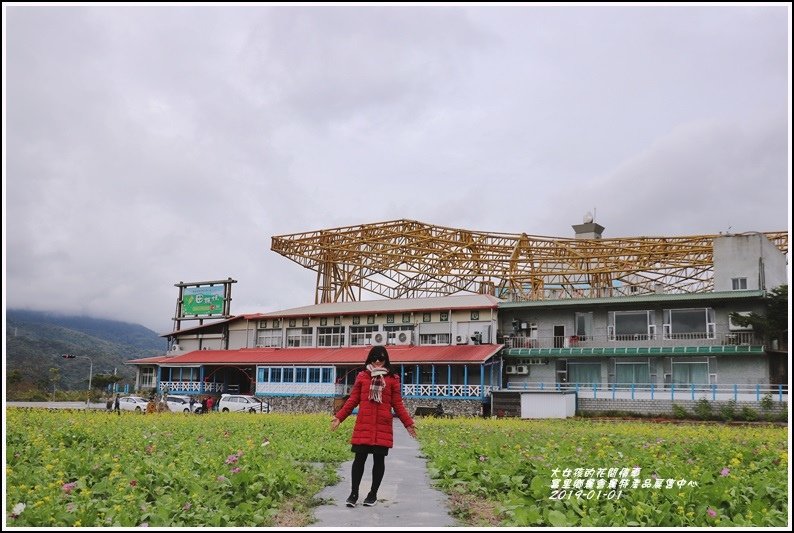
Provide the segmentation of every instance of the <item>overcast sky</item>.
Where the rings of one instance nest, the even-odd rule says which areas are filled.
[[[270,236],[403,218],[465,229],[569,237],[589,210],[605,228],[604,237],[714,234],[723,231],[778,231],[790,228],[790,6],[748,6],[412,7],[217,6],[154,7],[4,6],[4,258],[6,307],[59,311],[140,323],[161,333],[171,330],[178,282],[234,278],[232,313],[262,312],[313,304],[316,274],[271,251]]]

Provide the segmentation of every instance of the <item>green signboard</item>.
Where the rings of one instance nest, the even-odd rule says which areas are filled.
[[[224,285],[216,285],[212,286],[188,287],[184,289],[182,304],[182,316],[193,315],[222,315],[224,306],[223,303],[224,289]]]

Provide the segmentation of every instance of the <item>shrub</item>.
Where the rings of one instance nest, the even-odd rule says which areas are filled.
[[[721,419],[727,421],[733,421],[736,417],[736,411],[735,413],[736,406],[736,400],[730,400],[719,407],[719,414]]]
[[[746,421],[756,421],[759,417],[758,412],[747,406],[743,406],[741,413],[741,418]]]
[[[702,398],[697,401],[694,411],[697,417],[703,420],[711,419],[712,413],[712,406],[706,398]]]
[[[760,401],[761,407],[763,411],[768,412],[772,410],[773,406],[773,402],[772,395],[768,393],[762,397]]]
[[[686,409],[677,404],[672,404],[672,414],[673,418],[680,419],[684,419],[689,417],[689,414]]]

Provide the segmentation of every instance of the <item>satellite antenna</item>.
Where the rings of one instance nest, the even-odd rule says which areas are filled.
[[[593,222],[593,214],[589,211],[584,215],[583,219],[583,223],[588,224]]]

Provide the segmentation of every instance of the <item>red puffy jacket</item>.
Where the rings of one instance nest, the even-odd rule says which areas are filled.
[[[393,447],[393,423],[392,408],[406,428],[413,426],[414,422],[402,402],[400,379],[396,374],[383,376],[385,382],[381,397],[383,402],[377,403],[369,400],[369,395],[372,378],[369,371],[361,371],[357,376],[349,398],[335,416],[341,423],[349,416],[358,404],[359,409],[352,436],[351,444],[369,445]]]

